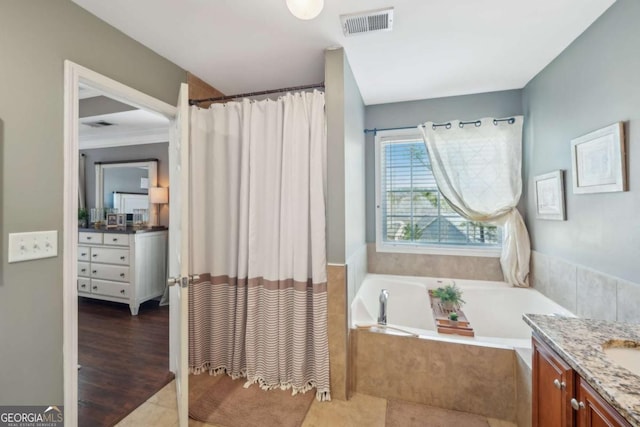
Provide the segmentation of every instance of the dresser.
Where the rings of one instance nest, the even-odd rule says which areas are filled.
[[[78,244],[78,296],[128,304],[132,315],[137,315],[141,303],[163,295],[166,283],[167,230],[132,230],[120,231],[84,229],[79,231]]]

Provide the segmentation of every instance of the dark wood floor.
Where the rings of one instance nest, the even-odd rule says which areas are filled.
[[[80,365],[78,386],[79,404],[79,426],[113,426],[173,379],[173,374],[168,370],[169,362],[169,311],[168,306],[159,307],[157,301],[150,301],[141,305],[138,316],[131,316],[128,305],[83,298],[79,298],[78,322],[79,326],[78,352]]]

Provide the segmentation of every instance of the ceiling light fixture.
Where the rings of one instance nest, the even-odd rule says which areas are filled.
[[[296,17],[302,20],[310,20],[316,18],[321,12],[323,8],[324,4],[324,0],[286,0],[287,6],[292,14]]]

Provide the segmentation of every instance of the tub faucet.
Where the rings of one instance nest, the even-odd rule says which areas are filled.
[[[389,295],[389,291],[385,289],[382,289],[379,296],[379,306],[378,325],[387,325],[387,304]]]

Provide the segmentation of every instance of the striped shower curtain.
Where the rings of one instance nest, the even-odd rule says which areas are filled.
[[[329,400],[329,363],[327,333],[327,295],[325,227],[326,163],[326,134],[324,93],[316,92],[289,94],[276,100],[232,102],[212,105],[209,109],[191,108],[192,272],[200,274],[200,280],[190,287],[189,360],[191,373],[225,373],[235,378],[246,378],[248,384],[258,383],[263,389],[292,389],[294,394],[315,388],[318,400]]]

